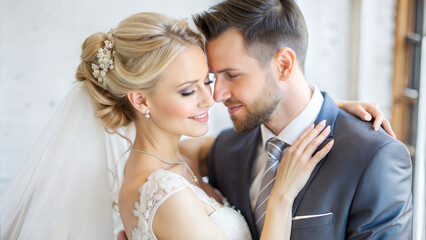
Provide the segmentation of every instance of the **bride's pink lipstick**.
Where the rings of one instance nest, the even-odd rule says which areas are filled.
[[[208,112],[206,112],[202,114],[197,116],[192,117],[188,117],[191,119],[199,122],[203,122],[203,123],[208,121],[209,117]]]

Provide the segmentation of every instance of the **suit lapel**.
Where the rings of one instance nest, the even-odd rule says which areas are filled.
[[[331,131],[329,136],[324,141],[316,150],[313,155],[314,155],[333,139],[335,121],[336,121],[339,109],[332,99],[328,95],[327,93],[323,92],[324,101],[321,109],[316,121],[315,122],[315,126],[323,120],[326,119],[327,125],[331,125]],[[309,179],[303,189],[300,191],[293,204],[292,215],[294,217],[297,211],[302,200],[304,195],[318,172],[326,157],[319,162],[313,171]]]
[[[249,193],[250,191],[250,180],[253,164],[256,154],[258,143],[261,139],[260,128],[258,128],[250,132],[244,147],[241,149],[240,160],[241,164],[238,175],[238,201],[240,205],[239,208],[243,212],[245,216],[249,226],[252,231],[253,236],[257,236],[257,233],[253,233],[257,231],[257,229],[254,220]]]

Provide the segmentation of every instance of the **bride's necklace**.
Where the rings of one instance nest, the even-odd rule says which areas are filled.
[[[198,184],[198,179],[193,172],[188,164],[182,158],[182,162],[172,162],[164,160],[152,153],[147,152],[139,150],[132,148],[132,152],[133,151],[146,154],[156,158],[161,161],[168,164],[172,165],[176,165],[183,164],[188,170],[192,176],[194,180],[195,183]]]

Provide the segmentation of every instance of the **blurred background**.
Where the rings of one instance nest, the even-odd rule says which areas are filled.
[[[405,143],[409,149],[413,160],[414,218],[413,239],[425,239],[425,188],[426,80],[426,63],[422,59],[426,59],[426,43],[423,39],[426,32],[424,0],[298,0],[299,4],[305,16],[310,36],[306,68],[306,78],[335,99],[344,100],[357,100],[377,103],[391,123],[399,139]],[[0,199],[11,180],[19,169],[44,126],[73,84],[75,71],[79,63],[80,47],[86,37],[95,32],[106,32],[121,20],[134,13],[144,11],[155,11],[177,18],[188,17],[221,1],[215,0],[129,0],[125,1],[99,0],[42,0],[38,1],[24,0],[0,0],[0,187]],[[216,135],[222,130],[232,126],[225,108],[217,103],[211,112],[209,135]]]

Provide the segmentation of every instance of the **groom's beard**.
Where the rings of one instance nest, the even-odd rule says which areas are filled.
[[[262,124],[268,121],[271,115],[277,107],[282,97],[282,93],[270,74],[268,74],[268,78],[262,91],[260,95],[255,99],[251,105],[244,105],[246,112],[246,117],[243,119],[238,119],[237,117],[230,115],[234,125],[234,129],[238,132],[243,133],[249,132],[260,126]]]

